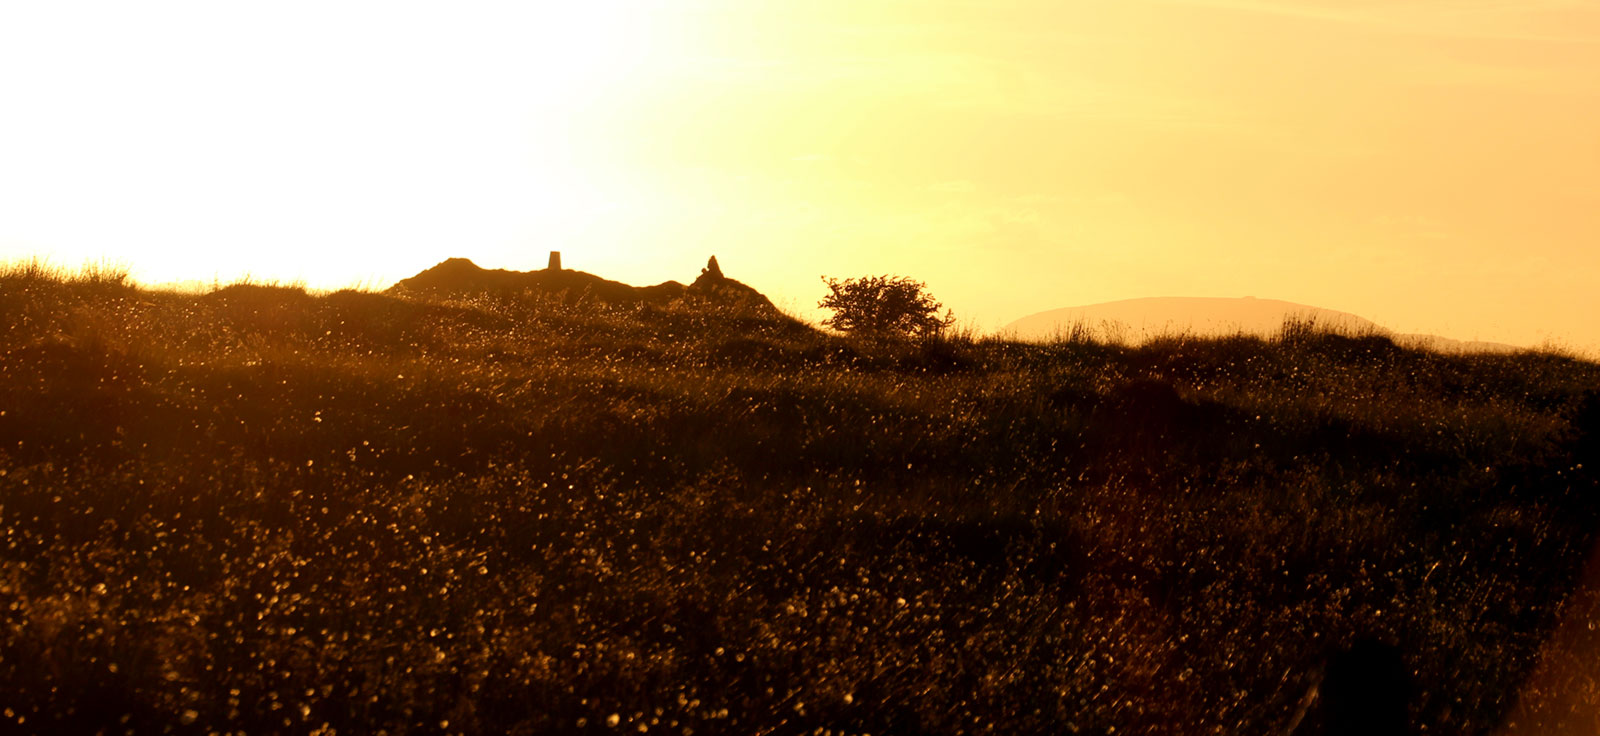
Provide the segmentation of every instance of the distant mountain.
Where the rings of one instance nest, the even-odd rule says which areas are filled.
[[[1346,333],[1387,335],[1399,343],[1450,352],[1471,351],[1506,352],[1520,349],[1514,346],[1480,341],[1463,341],[1427,334],[1397,334],[1367,319],[1348,313],[1275,299],[1203,297],[1156,297],[1125,300],[1044,311],[1017,320],[1002,328],[1002,332],[1026,340],[1045,340],[1070,333],[1075,329],[1087,329],[1096,334],[1115,334],[1137,341],[1170,334],[1224,335],[1241,333],[1267,337],[1278,334],[1286,320],[1295,319]]]

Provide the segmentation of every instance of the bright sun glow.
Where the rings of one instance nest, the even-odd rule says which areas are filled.
[[[1401,331],[1532,344],[1551,339],[1600,346],[1594,273],[1600,272],[1600,139],[1592,133],[1600,112],[1600,8],[1585,3],[1458,0],[1354,4],[1312,0],[1120,0],[1116,2],[888,0],[584,0],[580,2],[66,2],[0,4],[0,259],[45,255],[63,266],[103,257],[128,263],[145,282],[251,276],[324,286],[385,285],[452,256],[468,257],[487,267],[533,269],[558,248],[569,266],[638,285],[691,277],[707,256],[798,313],[815,317],[821,277],[897,273],[921,279],[968,324],[985,330],[1044,309],[1140,297],[1261,295],[1359,314]]]
[[[43,251],[64,265],[106,256],[127,260],[141,280],[232,278],[243,273],[329,285],[393,280],[458,250],[568,240],[613,218],[626,192],[572,159],[573,120],[602,109],[654,54],[652,31],[639,3],[597,2],[449,6],[319,3],[242,5],[198,2],[11,9],[0,31],[0,92],[7,110],[0,127],[0,195],[6,252]]]

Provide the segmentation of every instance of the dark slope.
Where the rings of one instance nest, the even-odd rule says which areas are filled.
[[[438,298],[242,285],[199,296],[0,272],[0,685],[8,733],[281,732],[523,734],[606,733],[1272,733],[1595,733],[1577,709],[1600,691],[1593,622],[1600,581],[1592,549],[1600,511],[1600,366],[1548,353],[1445,355],[1306,329],[1279,340],[1240,338],[1031,344],[948,335],[913,341],[857,340],[689,301],[691,291],[728,289],[714,274],[665,307],[508,296]],[[1351,711],[1390,719],[1352,725]]]

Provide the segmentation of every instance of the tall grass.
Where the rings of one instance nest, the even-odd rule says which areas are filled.
[[[1403,715],[1411,729],[1489,732],[1507,715],[1594,541],[1597,365],[1557,354],[1444,355],[1400,347],[1384,338],[1290,329],[1277,339],[1171,337],[1136,346],[1075,335],[1039,346],[958,333],[912,341],[860,341],[817,332],[786,318],[692,304],[624,308],[527,295],[413,298],[253,284],[197,295],[83,288],[75,276],[15,267],[0,275],[0,632],[0,723],[30,732],[763,732],[905,733],[1320,732],[1328,726],[1327,665],[1354,642],[1377,641],[1395,651],[1413,687]]]
[[[50,263],[47,259],[34,258],[23,261],[16,261],[0,264],[0,285],[15,288],[27,285],[37,285],[54,286],[64,284],[76,286],[101,287],[116,287],[127,286],[131,268],[124,264],[106,260],[88,261],[76,270]]]

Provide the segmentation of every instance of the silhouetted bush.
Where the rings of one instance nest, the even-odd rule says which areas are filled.
[[[840,331],[875,336],[913,335],[934,335],[942,331],[954,321],[950,313],[940,316],[942,305],[926,292],[924,284],[909,278],[883,275],[840,280],[826,277],[822,279],[831,292],[818,303],[820,307],[831,310],[834,314],[822,323]]]

